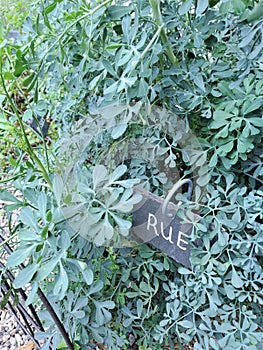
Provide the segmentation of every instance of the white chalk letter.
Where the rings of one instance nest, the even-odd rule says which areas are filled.
[[[156,228],[157,223],[157,219],[154,214],[150,213],[148,215],[147,229],[149,232],[150,226],[153,227],[154,231],[157,236],[159,236],[159,235]],[[151,220],[151,219],[153,219],[152,223]]]
[[[164,225],[162,221],[161,222],[161,232],[164,239],[169,241],[171,244],[175,244],[174,243],[172,240],[172,236],[173,230],[172,226],[169,226],[169,235],[167,236],[164,235]]]
[[[185,249],[187,248],[180,245],[181,242],[187,245],[188,245],[188,242],[184,240],[180,237],[183,237],[181,236],[190,237],[184,233],[180,231],[179,231],[178,235],[177,244],[178,247],[183,250],[187,250]]]

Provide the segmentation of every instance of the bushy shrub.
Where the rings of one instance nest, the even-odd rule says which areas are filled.
[[[262,105],[263,100],[262,65],[263,22],[260,16],[262,3],[257,4],[257,15],[253,10],[254,2],[238,0],[211,2],[202,0],[174,1],[143,0],[127,1],[62,1],[44,1],[41,14],[34,23],[29,17],[23,28],[28,40],[22,47],[13,46],[12,58],[5,56],[8,49],[3,43],[1,50],[5,61],[1,72],[2,82],[6,87],[2,105],[20,124],[24,139],[23,154],[10,158],[9,170],[13,186],[22,193],[21,201],[11,196],[7,190],[1,191],[0,198],[8,203],[6,211],[20,209],[19,224],[12,232],[18,235],[19,246],[8,260],[8,267],[13,269],[28,258],[25,269],[20,272],[13,284],[16,289],[29,283],[33,286],[27,303],[35,302],[38,285],[42,287],[68,331],[73,342],[82,349],[95,339],[112,349],[121,349],[134,341],[143,348],[163,349],[164,344],[175,345],[193,342],[195,349],[259,349],[262,338],[263,271],[262,196],[263,192],[262,143]],[[117,249],[98,247],[73,231],[67,223],[58,205],[63,191],[61,180],[53,171],[64,134],[93,114],[94,110],[110,105],[113,100],[123,104],[139,102],[161,106],[184,119],[197,136],[203,149],[201,165],[207,159],[211,177],[203,200],[197,203],[201,209],[202,222],[196,228],[194,237],[201,237],[202,244],[192,250],[192,269],[183,267],[153,247],[143,244],[136,248]],[[47,115],[58,128],[58,140],[50,146],[43,145],[44,139],[35,146],[30,143],[25,129],[29,114],[33,117]],[[91,145],[90,177],[105,147],[110,147],[116,140],[105,133]],[[28,102],[26,110],[21,112],[7,92],[11,80],[20,86]],[[182,153],[175,146],[170,155],[183,175],[193,176]],[[53,338],[54,349],[61,341],[47,312],[42,311],[41,316],[49,330],[46,348]],[[118,140],[137,131],[132,129],[118,130]],[[150,182],[149,189],[153,191],[158,186],[158,182]],[[133,167],[128,167],[125,182]],[[171,155],[180,152],[177,160]]]

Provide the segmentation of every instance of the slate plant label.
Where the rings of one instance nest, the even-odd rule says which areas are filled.
[[[46,137],[50,126],[50,123],[45,119],[47,118],[43,117],[37,116],[38,123],[35,119],[32,119],[30,122],[30,127],[41,136]]]
[[[137,238],[141,240],[141,243],[146,242],[151,244],[165,253],[172,258],[186,267],[191,268],[190,257],[191,246],[189,240],[193,225],[189,223],[185,224],[181,224],[182,219],[177,216],[178,206],[170,202],[167,208],[167,213],[163,214],[162,211],[163,199],[153,194],[136,187],[135,192],[142,194],[142,201],[133,207],[133,211],[132,232]]]

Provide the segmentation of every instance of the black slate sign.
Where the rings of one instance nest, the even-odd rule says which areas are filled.
[[[132,233],[142,242],[146,242],[151,244],[165,253],[172,258],[186,267],[191,268],[190,257],[190,252],[191,248],[189,239],[193,226],[191,223],[181,224],[182,219],[177,216],[178,206],[170,202],[169,203],[165,214],[162,210],[164,199],[136,187],[135,192],[141,194],[142,198],[141,202],[134,206],[133,211]]]
[[[30,127],[41,136],[46,137],[49,129],[50,123],[45,119],[47,118],[43,117],[37,116],[37,121],[34,119],[33,118],[30,122]]]

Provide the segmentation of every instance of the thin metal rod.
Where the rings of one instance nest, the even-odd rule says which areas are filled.
[[[40,320],[33,306],[30,304],[28,307],[33,317],[30,316],[26,310],[27,314],[31,321],[38,330],[44,332],[44,329]],[[12,273],[8,270],[6,270],[5,273],[12,283],[14,281],[14,277]],[[27,297],[23,289],[19,287],[18,291],[21,295],[23,300],[26,301],[27,299]],[[1,268],[5,268],[5,266],[0,260],[0,266]]]
[[[62,323],[58,317],[54,309],[47,299],[46,297],[40,288],[39,288],[37,292],[38,295],[40,299],[53,319],[61,334],[65,341],[68,348],[68,350],[74,350],[74,347],[69,337],[69,336]],[[4,248],[9,255],[10,255],[14,252],[13,251],[7,242],[4,246]],[[20,270],[22,270],[26,267],[22,264],[18,266]],[[3,241],[3,239],[0,234],[0,240]]]
[[[38,289],[37,293],[40,299],[53,319],[61,334],[64,339],[69,350],[74,350],[74,347],[69,337],[69,336],[60,320],[59,319],[54,309],[45,296],[41,289]]]
[[[26,323],[26,326],[22,323],[10,301],[8,301],[7,306],[8,304],[8,308],[11,313],[16,320],[17,321],[24,332],[24,333],[28,335],[33,342],[34,340],[34,342],[38,348],[40,348],[40,344],[39,343],[34,337],[34,333],[31,328],[31,327],[28,323],[23,314],[21,314],[22,317],[24,322]],[[5,286],[3,284],[1,288],[2,292],[8,292],[8,288]]]
[[[40,349],[41,347],[39,343],[34,337],[24,324],[21,321],[17,315],[16,316],[15,310],[11,304],[12,303],[8,302],[8,307],[14,318],[16,319],[24,333],[28,335],[28,336],[34,343],[37,348]]]
[[[169,192],[167,196],[164,201],[162,208],[162,212],[163,216],[166,212],[166,211],[168,204],[173,196],[178,190],[179,188],[185,184],[188,184],[187,200],[190,201],[193,189],[193,184],[191,180],[189,179],[183,179],[185,180],[181,180],[176,183]]]

